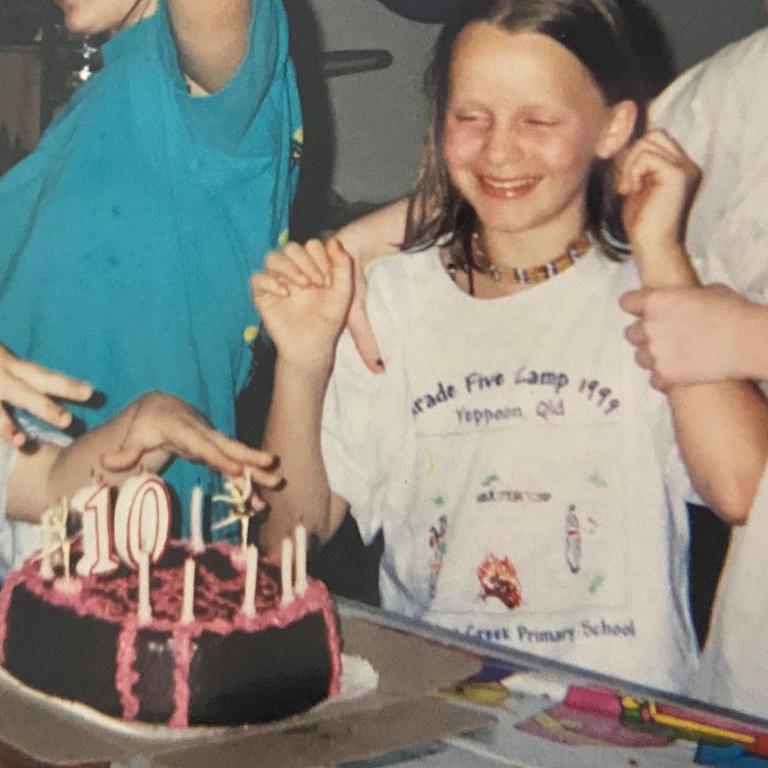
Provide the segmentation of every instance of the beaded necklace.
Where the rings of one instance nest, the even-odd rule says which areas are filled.
[[[563,272],[578,261],[591,247],[591,241],[587,233],[583,232],[574,240],[567,245],[564,253],[545,263],[527,268],[518,267],[514,268],[503,267],[493,263],[484,252],[480,244],[480,233],[474,232],[471,237],[472,263],[473,269],[482,274],[488,275],[496,282],[505,282],[520,285],[534,285],[545,281]]]

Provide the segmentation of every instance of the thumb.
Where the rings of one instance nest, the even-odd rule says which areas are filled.
[[[384,368],[379,347],[365,309],[366,287],[365,277],[361,270],[357,270],[355,274],[354,297],[347,318],[347,326],[356,348],[366,367],[374,373],[382,373]],[[343,258],[347,260],[344,279],[352,279],[352,269],[354,261],[337,238],[331,238],[327,244],[327,251],[335,267],[337,260]]]
[[[111,472],[120,472],[129,470],[135,468],[143,456],[144,451],[139,447],[135,446],[123,445],[117,450],[102,455],[100,460],[103,468]]]
[[[343,247],[339,240],[335,238],[330,238],[326,244],[326,250],[330,260],[333,278],[334,283],[338,285],[344,292],[346,296],[352,293],[353,258]]]
[[[356,348],[367,368],[377,374],[383,373],[385,368],[381,357],[381,353],[369,320],[365,311],[364,302],[356,295],[348,314],[347,325]]]
[[[652,289],[644,288],[627,292],[620,297],[619,302],[622,309],[629,313],[639,317],[644,314],[646,301]]]

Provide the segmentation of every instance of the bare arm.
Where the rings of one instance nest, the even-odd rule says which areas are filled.
[[[171,22],[178,49],[181,68],[185,75],[205,92],[212,93],[221,89],[232,77],[246,53],[248,45],[248,33],[252,10],[252,0],[168,0]]]
[[[338,248],[330,244],[327,263],[319,264],[328,277],[326,285],[284,288],[282,295],[275,291],[278,284],[274,274],[262,273],[253,277],[254,299],[277,350],[273,399],[268,417],[264,443],[265,448],[279,457],[284,483],[278,488],[264,491],[264,498],[271,507],[269,517],[262,529],[262,540],[266,548],[274,551],[279,548],[281,539],[299,522],[322,541],[328,540],[340,524],[347,508],[346,502],[331,492],[321,452],[321,423],[324,397],[333,365],[336,344],[346,319],[352,292],[352,265],[349,257]]]
[[[399,252],[404,237],[407,211],[407,199],[401,199],[349,223],[336,233],[337,238],[354,259],[356,264],[364,268],[377,258]]]
[[[274,469],[274,456],[250,448],[215,431],[196,410],[179,399],[161,392],[155,392],[142,396],[114,418],[87,433],[64,449],[41,441],[34,452],[19,453],[7,488],[7,512],[9,517],[36,522],[44,510],[64,495],[69,495],[92,481],[92,473],[96,472],[112,485],[118,485],[141,464],[147,471],[159,471],[176,455],[205,464],[213,469],[232,476],[241,476],[247,467],[255,481],[268,486],[280,481]]]
[[[692,482],[702,499],[728,523],[743,524],[748,516],[768,459],[768,402],[751,382],[729,380],[715,383],[673,387],[668,393],[678,444]],[[675,143],[662,132],[653,132],[650,141],[643,139],[630,151],[624,167],[620,189],[625,195],[625,222],[644,286],[652,288],[692,288],[699,284],[681,243],[684,216],[697,170]]]

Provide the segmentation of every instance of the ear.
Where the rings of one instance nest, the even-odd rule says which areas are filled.
[[[634,129],[638,114],[638,108],[636,102],[629,100],[624,100],[611,107],[608,119],[601,133],[596,150],[596,155],[602,159],[609,159],[615,156],[628,142]]]

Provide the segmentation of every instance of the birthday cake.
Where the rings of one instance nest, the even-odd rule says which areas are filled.
[[[243,549],[226,543],[207,544],[194,553],[189,542],[168,541],[156,555],[148,574],[134,563],[115,561],[109,572],[77,574],[77,564],[88,546],[71,548],[55,564],[34,556],[9,576],[0,594],[0,663],[21,682],[47,694],[79,702],[116,718],[180,727],[191,725],[229,725],[265,722],[301,713],[339,691],[341,669],[337,617],[330,597],[323,583],[302,576],[300,585],[291,583],[296,568],[289,555],[289,567],[266,557],[246,570]]]

